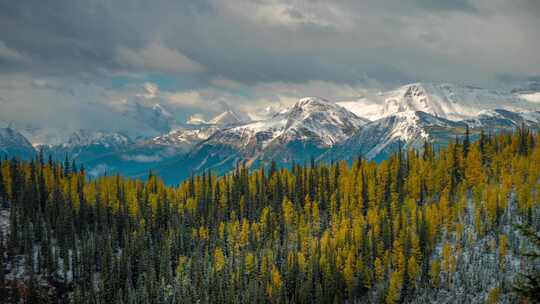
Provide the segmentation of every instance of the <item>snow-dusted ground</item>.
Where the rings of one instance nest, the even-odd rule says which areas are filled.
[[[522,257],[521,253],[532,250],[532,245],[514,226],[522,223],[521,218],[518,214],[516,203],[512,200],[502,217],[500,227],[489,232],[485,236],[480,236],[476,233],[475,224],[474,208],[473,203],[469,202],[467,211],[461,222],[465,225],[459,247],[454,234],[448,235],[443,231],[438,244],[430,258],[430,262],[437,258],[441,262],[444,242],[448,242],[452,249],[451,254],[456,260],[456,269],[449,277],[441,268],[439,288],[434,288],[430,285],[422,286],[405,296],[403,303],[425,304],[444,303],[471,303],[475,304],[486,303],[489,293],[495,288],[501,288],[497,304],[504,304],[517,303],[517,296],[512,291],[517,275],[525,272],[532,267],[531,261]],[[384,302],[387,286],[380,284],[372,289],[365,298],[359,300],[354,303],[377,303]],[[499,256],[498,236],[502,234],[508,236],[507,254],[501,266]],[[540,218],[540,210],[536,209],[533,216]]]
[[[25,277],[25,256],[17,255],[12,260],[1,266],[1,267],[5,267],[6,273],[6,278],[8,281],[11,280],[21,279]],[[10,213],[10,209],[0,209],[0,230],[2,234],[4,242],[7,242],[7,236],[9,232],[9,228],[10,220],[9,221]]]
[[[452,248],[452,254],[456,261],[455,271],[449,275],[442,270],[440,276],[440,287],[422,286],[404,298],[404,303],[485,303],[489,293],[495,288],[501,289],[498,303],[516,303],[516,298],[511,289],[517,274],[522,273],[532,266],[520,254],[525,250],[529,250],[531,244],[515,229],[515,225],[522,224],[522,220],[517,210],[516,202],[511,198],[507,208],[501,218],[501,225],[481,237],[476,231],[475,224],[475,207],[470,200],[467,209],[460,221],[464,226],[461,241],[457,242],[455,234],[448,234],[443,230],[439,243],[430,258],[442,260],[443,243],[448,242]],[[12,260],[3,266],[7,271],[6,280],[28,280],[29,276],[26,270],[26,256],[15,256]],[[379,284],[364,298],[356,303],[374,303],[385,297],[386,286]],[[5,236],[9,231],[9,209],[0,209],[0,230]],[[498,242],[499,235],[506,235],[508,239],[508,250],[501,267]],[[68,282],[73,281],[73,274],[70,270],[64,273],[62,259],[58,263],[57,277]],[[36,245],[34,251],[35,265],[37,262],[37,254],[40,247]],[[533,216],[540,217],[540,210],[535,210]],[[40,280],[41,286],[48,286],[46,281]],[[70,249],[69,256],[73,255]]]
[[[518,273],[522,273],[528,269],[530,261],[520,256],[525,248],[530,248],[531,244],[520,233],[514,226],[522,223],[517,211],[516,203],[511,199],[507,209],[500,220],[502,224],[496,231],[492,231],[483,236],[479,236],[475,229],[474,208],[473,203],[469,202],[466,215],[463,222],[464,226],[463,238],[457,251],[458,244],[453,236],[446,237],[453,249],[452,253],[456,260],[456,271],[449,276],[441,272],[441,287],[437,289],[427,288],[420,289],[410,300],[411,303],[485,303],[490,291],[495,288],[501,289],[498,303],[516,303],[516,295],[511,292],[512,287]],[[508,253],[502,262],[503,267],[500,266],[498,238],[502,233],[508,237]],[[432,257],[442,260],[443,241],[437,247]],[[537,215],[539,210],[535,210]]]
[[[4,237],[8,234],[9,228],[9,209],[0,209],[0,230],[2,234]]]
[[[26,255],[16,255],[11,258],[4,260],[4,264],[0,264],[0,267],[4,267],[5,273],[5,279],[8,283],[8,290],[11,288],[9,284],[13,283],[23,289],[29,287],[29,281],[31,280],[32,276],[29,269],[28,256]],[[58,256],[56,277],[65,282],[69,283],[73,281],[73,265],[71,265],[70,270],[64,272],[64,264],[58,252],[54,252]],[[10,220],[9,222],[10,213],[10,209],[0,209],[0,230],[4,237],[4,241],[7,242],[7,235],[9,231]],[[38,274],[33,277],[36,279],[40,289],[45,290],[49,295],[54,294],[55,289],[50,280],[41,274]],[[34,244],[32,257],[34,266],[38,265],[40,248],[39,244]],[[3,300],[6,295],[0,295],[0,303],[4,303]],[[74,253],[70,249],[68,253],[71,259]],[[53,247],[53,252],[58,250],[57,247]]]

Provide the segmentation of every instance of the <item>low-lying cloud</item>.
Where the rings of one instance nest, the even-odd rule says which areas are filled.
[[[88,1],[59,0],[50,2],[0,0],[0,119],[55,125],[59,121],[73,127],[85,127],[98,120],[103,127],[129,128],[129,123],[113,121],[110,109],[124,102],[139,101],[166,104],[180,121],[195,113],[212,114],[222,109],[223,104],[243,109],[259,108],[267,104],[285,104],[302,95],[314,95],[329,98],[352,98],[366,88],[390,87],[413,81],[445,81],[493,86],[498,75],[522,77],[540,75],[540,32],[540,2],[533,0],[462,0],[452,1],[403,0],[332,1],[308,0],[210,0],[146,1],[142,0]],[[157,89],[151,94],[144,89],[144,83],[154,83]]]

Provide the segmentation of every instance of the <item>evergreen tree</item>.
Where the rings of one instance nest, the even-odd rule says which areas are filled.
[[[540,252],[536,251],[522,253],[524,256],[532,261],[529,269],[526,273],[520,274],[514,287],[515,291],[523,298],[528,300],[532,303],[537,303],[540,298],[540,272],[537,265],[533,262],[540,258]],[[519,226],[518,228],[528,239],[534,246],[537,251],[540,247],[540,234],[531,228],[523,226]]]

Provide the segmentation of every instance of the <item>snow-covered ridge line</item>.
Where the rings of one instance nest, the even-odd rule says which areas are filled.
[[[540,105],[517,97],[522,91],[509,93],[465,86],[415,83],[370,96],[366,95],[358,100],[337,102],[316,97],[304,97],[289,107],[272,108],[258,116],[257,120],[249,119],[255,116],[233,110],[229,108],[207,121],[200,115],[195,115],[194,124],[175,125],[161,106],[130,107],[128,112],[144,119],[144,124],[163,128],[161,132],[144,132],[140,134],[124,134],[116,132],[79,130],[75,132],[55,132],[51,129],[30,128],[16,129],[22,136],[41,143],[54,139],[54,144],[45,145],[46,152],[58,157],[69,156],[84,164],[86,168],[107,168],[101,171],[116,172],[130,176],[144,176],[149,169],[160,168],[161,172],[185,170],[196,173],[200,170],[214,170],[225,173],[236,162],[245,162],[249,165],[260,166],[273,159],[285,165],[294,162],[304,162],[311,157],[330,160],[348,160],[359,155],[368,159],[383,160],[400,146],[404,148],[420,147],[425,140],[444,144],[458,136],[462,136],[467,125],[477,133],[480,127],[492,133],[514,129],[524,123],[534,130],[540,130]],[[10,144],[17,138],[8,136],[0,139],[0,147],[4,147],[3,154],[14,155],[20,153],[35,154],[36,149],[30,146]],[[177,182],[185,177],[172,176],[170,182]]]
[[[482,110],[504,109],[516,112],[540,110],[540,106],[528,100],[521,95],[506,91],[492,90],[469,86],[461,86],[453,84],[412,83],[393,90],[363,98],[357,101],[338,102],[345,107],[359,116],[374,120],[393,115],[397,113],[408,111],[422,111],[435,116],[457,121],[477,116]]]
[[[313,139],[326,146],[331,146],[344,140],[358,129],[362,125],[368,122],[342,107],[336,104],[324,99],[313,97],[301,98],[297,103],[269,119],[252,122],[227,128],[216,133],[211,139],[220,142],[229,142],[234,145],[240,147],[249,145],[251,143],[260,144],[263,148],[269,145],[273,142],[289,142],[295,140]]]

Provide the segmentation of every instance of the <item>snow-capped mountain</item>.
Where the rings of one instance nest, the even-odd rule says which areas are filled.
[[[251,120],[249,116],[241,112],[233,110],[229,108],[225,111],[220,113],[207,121],[203,119],[202,115],[193,115],[185,122],[189,125],[194,125],[198,126],[203,125],[209,125],[222,127],[227,126],[236,125],[249,122]]]
[[[408,111],[421,111],[437,117],[453,120],[460,120],[474,117],[484,110],[503,109],[511,111],[526,111],[537,110],[539,105],[524,99],[517,95],[507,91],[490,90],[476,87],[451,84],[416,83],[403,86],[397,89],[365,97],[358,101],[339,102],[339,104],[360,116],[373,120],[393,115],[397,113]]]
[[[207,139],[214,133],[219,129],[215,126],[201,126],[200,128],[194,129],[177,129],[170,132],[169,133],[152,138],[149,142],[155,145],[172,146],[187,146],[191,147],[200,142]]]
[[[8,127],[9,128],[0,128],[0,156],[4,156],[13,157],[17,156],[26,159],[31,158],[35,156],[36,152],[32,145],[22,134],[17,131],[13,129]]]
[[[267,120],[271,118],[275,115],[286,110],[288,108],[279,103],[273,103],[275,104],[268,105],[263,108],[259,108],[255,111],[251,111],[245,114],[249,117],[249,120],[254,121]]]
[[[66,141],[60,144],[40,146],[46,154],[50,154],[54,157],[58,158],[62,158],[66,156],[79,162],[85,162],[105,154],[116,152],[126,148],[134,142],[131,139],[125,135],[118,133],[110,133],[99,131],[78,130],[70,135]]]
[[[270,119],[248,123],[218,131],[209,141],[233,146],[239,148],[253,146],[261,149],[273,144],[282,144],[297,140],[302,141],[310,141],[321,147],[329,147],[345,139],[359,129],[368,120],[358,117],[340,106],[323,99],[310,97],[302,99],[287,110],[275,115]]]
[[[64,148],[74,148],[86,146],[101,146],[105,148],[112,149],[117,149],[122,147],[131,143],[131,140],[126,136],[119,133],[109,133],[98,131],[94,132],[86,130],[80,130],[73,133],[70,137],[67,142],[60,145]]]
[[[210,120],[208,123],[214,125],[220,126],[224,126],[235,125],[248,122],[250,120],[247,116],[240,112],[229,109],[219,114]]]
[[[131,125],[130,130],[125,130],[126,132],[130,132],[133,137],[151,137],[166,133],[176,128],[178,124],[173,115],[161,104],[145,104],[137,102],[131,102],[129,103],[122,104],[118,110],[120,115]]]
[[[144,176],[150,170],[163,164],[174,160],[186,154],[196,145],[207,138],[216,131],[217,127],[203,125],[196,129],[176,129],[168,133],[149,139],[144,139],[119,145],[115,149],[111,149],[95,155],[91,158],[85,157],[84,163],[91,175],[100,175],[106,172],[111,173],[119,173],[131,176]]]
[[[323,160],[352,160],[358,156],[361,156],[367,159],[381,160],[397,150],[400,144],[403,148],[414,147],[420,147],[424,141],[439,142],[446,142],[458,135],[463,135],[466,125],[461,122],[456,122],[419,111],[404,111],[391,116],[388,116],[365,125],[361,130],[341,144],[337,145],[322,156]]]
[[[467,124],[472,128],[483,128],[495,132],[514,129],[521,126],[523,124],[532,129],[539,129],[540,125],[540,112],[535,111],[525,112],[513,112],[501,109],[491,110],[481,111],[478,116],[462,121]]]
[[[472,139],[477,137],[481,130],[493,134],[510,131],[524,125],[533,130],[540,130],[540,112],[513,112],[501,109],[490,110],[481,111],[479,115],[472,118],[459,121],[455,121],[436,116],[422,111],[406,111],[382,118],[367,124],[358,132],[342,143],[335,146],[320,158],[324,160],[352,160],[358,156],[374,160],[383,160],[398,149],[400,144],[402,148],[421,148],[425,140],[437,145],[445,145],[456,137],[463,137],[467,126],[469,127]]]
[[[312,156],[316,157],[334,145],[345,140],[360,129],[368,121],[332,102],[319,98],[309,97],[302,99],[292,106],[268,119],[230,127],[217,131],[188,154],[186,159],[182,160],[182,167],[189,168],[194,171],[205,169],[213,169],[221,171],[225,171],[232,168],[238,160],[254,166],[275,160],[283,164],[289,164],[294,161],[299,162],[307,160]]]
[[[19,132],[23,135],[30,141],[33,146],[37,148],[45,146],[49,146],[49,147],[61,145],[67,142],[74,131],[64,130],[26,126],[27,127],[18,128]]]
[[[112,131],[58,130],[8,123],[1,124],[0,153],[31,157],[38,148],[60,160],[67,155],[84,166],[90,174],[117,173],[129,176],[144,177],[150,169],[155,170],[170,183],[175,183],[192,174],[207,170],[224,173],[232,169],[240,161],[252,167],[264,166],[273,160],[282,165],[306,162],[312,157],[325,161],[344,159],[351,160],[358,156],[379,161],[386,158],[400,147],[421,147],[425,139],[441,146],[458,136],[463,136],[468,125],[473,139],[482,129],[489,133],[506,132],[524,124],[533,130],[540,130],[540,104],[523,99],[523,94],[532,94],[531,88],[509,91],[497,91],[450,84],[433,84],[415,83],[386,92],[363,96],[356,100],[335,103],[321,98],[307,97],[286,108],[271,106],[254,114],[246,114],[229,108],[207,121],[202,114],[196,114],[183,126],[178,125],[173,116],[161,105],[130,102],[120,105],[118,112],[119,126],[134,126],[129,133]]]

